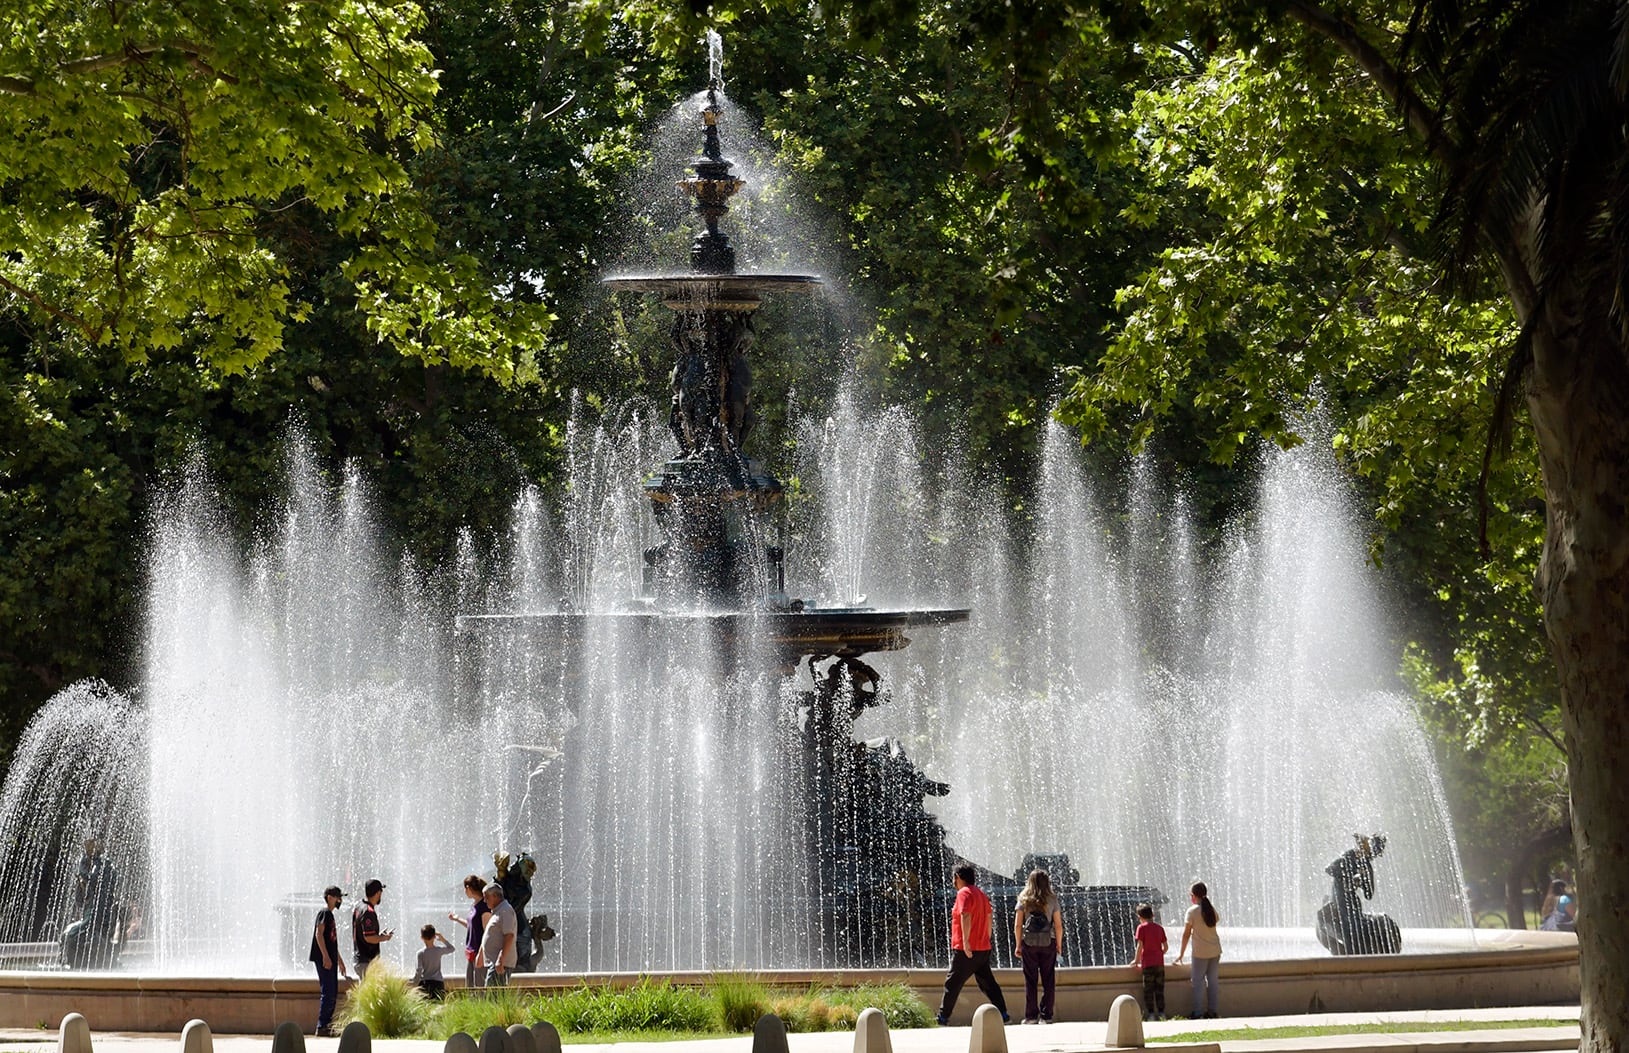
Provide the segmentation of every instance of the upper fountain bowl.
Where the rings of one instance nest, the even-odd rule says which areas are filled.
[[[601,283],[617,291],[660,293],[670,305],[691,304],[701,307],[721,306],[732,303],[757,303],[763,293],[811,293],[823,283],[819,276],[806,274],[708,273],[683,272],[660,274],[625,274],[603,278]]]

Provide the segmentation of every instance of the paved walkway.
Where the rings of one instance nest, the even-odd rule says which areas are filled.
[[[1283,1039],[1227,1039],[1221,1043],[1222,1053],[1532,1053],[1577,1049],[1579,1028],[1572,1026],[1378,1034],[1349,1034]],[[1334,1026],[1406,1022],[1545,1020],[1577,1020],[1579,1008],[1575,1005],[1482,1009],[1301,1015],[1195,1021],[1181,1020],[1144,1023],[1148,1039],[1173,1038],[1200,1031],[1258,1029],[1286,1026]],[[1009,1053],[1079,1053],[1104,1049],[1105,1022],[1065,1022],[1048,1026],[1009,1026],[1006,1031]],[[751,1036],[672,1042],[626,1042],[603,1045],[569,1044],[567,1053],[751,1053]],[[961,1053],[969,1048],[970,1027],[897,1030],[890,1034],[896,1053]],[[96,1053],[175,1053],[178,1035],[99,1033],[92,1036]],[[852,1053],[852,1031],[789,1035],[790,1053]],[[55,1032],[0,1030],[0,1053],[40,1053],[42,1045],[54,1046]],[[216,1053],[268,1053],[269,1037],[222,1035],[215,1037]],[[441,1053],[441,1042],[421,1040],[374,1040],[375,1053]],[[309,1053],[335,1053],[338,1040],[307,1037]],[[1151,1052],[1200,1048],[1155,1042],[1150,1045]]]

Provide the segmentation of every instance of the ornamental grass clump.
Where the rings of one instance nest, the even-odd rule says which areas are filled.
[[[454,1033],[462,1032],[478,1038],[488,1027],[496,1026],[504,1028],[518,1024],[530,1024],[539,1019],[539,1007],[545,999],[517,988],[496,987],[487,989],[463,992],[447,999],[436,1013],[428,1029],[430,1036],[443,1041]]]
[[[761,983],[751,978],[726,974],[718,977],[712,985],[712,992],[718,1003],[721,1022],[725,1030],[735,1032],[751,1032],[758,1019],[769,1010],[771,999],[770,991]]]
[[[666,980],[658,982],[647,978],[626,989],[583,986],[539,1000],[537,1010],[540,1017],[551,1022],[563,1033],[600,1033],[658,1031],[681,1032],[716,1032],[720,1026],[716,999],[703,991],[676,987]]]
[[[380,961],[369,968],[364,979],[348,991],[339,1009],[336,1022],[342,1026],[356,1020],[365,1023],[374,1038],[395,1038],[412,1036],[422,1033],[431,1020],[433,1007],[407,979]]]

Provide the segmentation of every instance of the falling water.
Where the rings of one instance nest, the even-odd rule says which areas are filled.
[[[1045,440],[1032,539],[993,544],[967,532],[954,557],[981,561],[968,601],[975,611],[968,633],[946,633],[888,661],[901,705],[874,711],[875,730],[909,741],[930,774],[956,783],[942,813],[952,845],[999,872],[1016,872],[1026,851],[1067,851],[1087,884],[1154,884],[1172,894],[1180,914],[1189,882],[1205,879],[1230,925],[1307,928],[1329,885],[1322,868],[1352,844],[1352,833],[1384,831],[1392,838],[1373,907],[1409,926],[1458,925],[1462,882],[1440,780],[1406,695],[1401,692],[1380,598],[1339,472],[1328,456],[1307,447],[1269,455],[1254,512],[1210,559],[1200,556],[1184,498],[1158,492],[1146,463],[1132,472],[1129,526],[1113,530],[1080,463],[1075,438],[1054,424]],[[1269,940],[1254,953],[1285,949]]]
[[[489,871],[492,851],[531,849],[539,863],[532,910],[549,913],[561,935],[538,958],[542,970],[726,968],[839,964],[809,910],[810,847],[800,831],[798,704],[808,676],[723,653],[701,618],[675,617],[658,633],[621,613],[638,586],[641,551],[657,537],[632,477],[667,454],[665,433],[637,406],[594,426],[572,422],[567,492],[520,494],[498,565],[462,556],[451,589],[390,556],[357,472],[327,480],[297,442],[290,450],[286,504],[246,552],[223,525],[206,472],[196,467],[155,514],[141,706],[98,684],[74,685],[44,708],[21,743],[1,803],[4,943],[51,939],[69,917],[78,841],[103,835],[139,929],[130,954],[151,970],[289,968],[300,959],[299,931],[324,884],[386,880],[385,917],[403,933],[458,907],[461,875]],[[1132,471],[1126,524],[1116,527],[1068,432],[1049,429],[1027,528],[998,511],[972,477],[924,478],[920,442],[906,414],[885,411],[862,428],[847,402],[799,427],[804,496],[788,527],[792,594],[887,604],[963,601],[975,611],[970,625],[922,633],[906,652],[876,657],[892,699],[859,719],[856,737],[892,741],[952,793],[932,802],[958,852],[1002,874],[1017,871],[1025,853],[1067,851],[1086,884],[1153,884],[1178,897],[1195,877],[1208,881],[1227,924],[1281,930],[1243,953],[1283,953],[1327,891],[1323,868],[1359,831],[1389,834],[1374,906],[1412,927],[1452,923],[1461,884],[1440,783],[1406,697],[1397,688],[1384,610],[1337,467],[1310,448],[1268,455],[1254,512],[1210,551],[1199,545],[1183,496],[1162,491],[1147,463]],[[506,611],[598,611],[582,638],[455,634],[443,596]],[[909,948],[890,944],[874,961],[909,960]],[[202,939],[196,918],[219,919]]]

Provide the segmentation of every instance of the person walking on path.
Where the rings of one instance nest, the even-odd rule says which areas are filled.
[[[496,881],[485,886],[484,897],[490,912],[487,916],[481,948],[476,961],[477,967],[485,967],[485,987],[508,986],[511,971],[517,960],[516,942],[518,933],[518,920],[515,910],[505,901],[503,889]]]
[[[1163,927],[1154,921],[1154,912],[1151,904],[1143,903],[1135,909],[1139,921],[1134,935],[1136,950],[1132,965],[1141,970],[1145,1013],[1148,1020],[1161,1020],[1166,1014],[1165,995],[1164,991],[1165,975],[1164,957],[1168,949],[1168,941]]]
[[[340,957],[335,912],[345,895],[338,886],[329,886],[324,893],[325,906],[317,913],[309,957],[316,967],[320,993],[318,1017],[315,1035],[323,1038],[333,1034],[331,1023],[337,1000],[339,976],[349,978],[344,960]]]
[[[382,930],[376,909],[382,898],[382,892],[387,886],[376,878],[367,880],[364,887],[365,899],[353,909],[352,918],[353,954],[358,981],[365,978],[367,970],[380,954],[381,944],[393,939],[393,930]]]
[[[942,1026],[946,1025],[961,990],[968,978],[975,978],[980,989],[1000,1013],[1004,1022],[1009,1020],[1005,999],[990,967],[994,908],[989,897],[975,885],[976,873],[971,864],[959,863],[954,870],[953,883],[957,891],[951,918],[951,962],[944,986],[944,995],[936,1020]]]
[[[1062,950],[1063,928],[1059,901],[1052,888],[1047,870],[1037,869],[1031,872],[1017,902],[1014,923],[1016,955],[1021,961],[1025,985],[1025,1003],[1024,1024],[1052,1024],[1054,1016],[1057,962]],[[1037,987],[1041,997],[1037,1000]]]
[[[463,887],[466,895],[471,901],[467,918],[462,918],[450,911],[447,917],[465,928],[466,989],[479,989],[484,985],[485,973],[476,967],[476,961],[481,945],[486,917],[489,912],[484,895],[485,881],[478,875],[472,874],[463,879]]]
[[[1192,939],[1193,953],[1191,972],[1192,994],[1192,1019],[1215,1018],[1219,1015],[1217,984],[1221,944],[1216,928],[1220,916],[1209,899],[1207,886],[1202,882],[1195,882],[1190,889],[1192,906],[1188,910],[1179,953],[1173,964],[1180,964]]]

